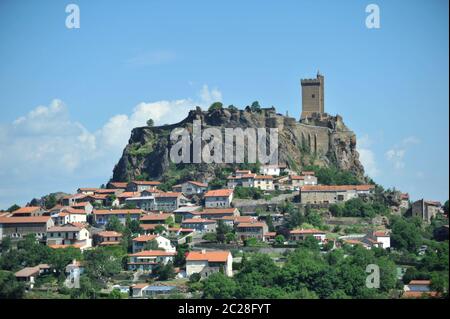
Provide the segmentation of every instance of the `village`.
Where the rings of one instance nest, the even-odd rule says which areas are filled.
[[[48,209],[37,206],[22,207],[10,212],[0,213],[0,239],[10,238],[13,243],[35,234],[37,242],[56,250],[71,248],[84,253],[97,247],[123,247],[125,238],[124,229],[134,224],[134,229],[128,235],[130,242],[125,243],[127,252],[126,260],[121,271],[129,275],[130,280],[116,280],[108,277],[106,291],[118,290],[131,298],[146,298],[178,292],[186,293],[186,281],[201,280],[219,272],[231,278],[236,272],[246,251],[259,251],[269,255],[276,262],[282,264],[285,259],[283,253],[311,240],[317,243],[322,251],[330,251],[349,246],[360,246],[366,249],[378,248],[391,251],[391,230],[387,228],[385,218],[322,217],[330,215],[330,208],[356,200],[366,200],[375,193],[375,185],[320,185],[314,171],[293,172],[284,165],[262,165],[258,172],[238,169],[227,178],[227,187],[222,189],[210,189],[207,183],[196,181],[187,181],[172,187],[172,191],[165,192],[159,189],[160,181],[109,182],[105,188],[80,187],[74,194],[62,197],[56,205]],[[444,213],[441,204],[433,201],[421,200],[410,203],[408,194],[401,194],[399,213],[411,209],[413,215],[428,223],[434,218]],[[15,273],[17,280],[25,282],[28,290],[33,291],[40,276],[53,272],[47,263],[21,269]],[[83,260],[73,260],[65,266],[65,287],[74,289],[83,270]],[[260,193],[268,199],[261,201],[271,203],[279,196],[284,199],[277,204],[255,206],[251,211],[243,204],[242,193],[249,190]],[[404,295],[418,296],[416,291],[429,291],[430,281],[412,282],[405,286]],[[292,213],[300,207],[306,210],[306,217],[314,216],[319,221],[307,220],[299,225],[289,224]],[[160,270],[169,264],[173,274],[164,280]],[[361,227],[355,229],[355,223],[359,223]],[[293,206],[288,210],[282,208],[287,206]],[[284,225],[293,225],[291,230]]]

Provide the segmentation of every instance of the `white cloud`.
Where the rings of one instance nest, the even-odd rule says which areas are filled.
[[[362,137],[358,139],[357,148],[358,153],[359,151],[359,158],[364,167],[365,171],[367,175],[373,178],[379,176],[380,172],[377,165],[374,152],[370,148],[372,142],[367,134],[362,136]]]
[[[400,144],[396,145],[395,145],[385,153],[385,156],[388,161],[391,162],[395,169],[402,169],[406,167],[405,160],[405,156],[407,153],[408,148],[412,146],[420,143],[420,141],[417,137],[413,136],[410,136],[403,139]]]
[[[171,101],[141,102],[132,109],[131,114],[119,114],[112,117],[96,131],[91,132],[82,124],[71,119],[68,108],[61,100],[55,99],[47,106],[38,106],[27,114],[18,118],[12,124],[0,124],[0,188],[11,190],[0,195],[0,207],[9,205],[17,201],[25,202],[33,197],[40,196],[43,191],[39,186],[32,187],[29,191],[34,191],[33,195],[24,194],[24,182],[28,185],[42,185],[44,179],[63,180],[74,189],[81,185],[75,185],[76,181],[85,178],[99,180],[99,183],[107,181],[110,176],[114,165],[118,160],[133,128],[146,125],[147,119],[152,118],[156,125],[170,124],[175,123],[185,118],[189,110],[197,106],[206,107],[214,100],[221,100],[222,96],[220,91],[216,89],[209,91],[208,86],[204,85],[198,98],[189,98]],[[50,188],[53,192],[60,189]],[[6,193],[10,194],[6,199]]]

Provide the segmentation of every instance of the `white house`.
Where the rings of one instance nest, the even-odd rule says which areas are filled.
[[[372,233],[372,235],[373,239],[380,243],[381,248],[386,249],[391,247],[390,238],[390,234],[384,231],[376,231]]]
[[[312,236],[316,239],[321,243],[325,242],[326,237],[326,233],[323,231],[315,229],[295,229],[297,230],[292,230],[289,232],[289,236],[290,234],[289,240],[294,241],[301,241],[305,240],[307,236]]]
[[[181,184],[181,192],[184,194],[188,195],[201,194],[207,191],[208,185],[205,183],[203,183],[195,181],[188,181]]]
[[[138,270],[147,271],[151,272],[155,266],[159,264],[159,263],[166,264],[173,261],[173,259],[177,252],[168,252],[160,250],[147,250],[127,255],[129,258],[128,265],[128,270]]]
[[[181,223],[182,228],[194,229],[196,231],[200,233],[214,232],[216,230],[217,224],[215,220],[206,219],[200,218],[190,218],[192,219],[187,219],[183,220],[182,225]]]
[[[146,244],[151,241],[155,240],[158,246],[158,248],[164,249],[164,251],[171,252],[176,252],[176,248],[172,245],[170,240],[162,236],[156,235],[139,235],[139,236],[133,239],[132,242],[132,249],[133,253],[136,253],[144,250]]]
[[[205,199],[205,207],[208,208],[229,207],[230,207],[232,202],[233,196],[233,190],[229,189],[220,189],[218,190],[211,190],[205,193],[204,197]]]
[[[260,168],[260,174],[266,175],[279,176],[281,171],[279,166],[277,165],[262,165]]]
[[[94,222],[99,226],[105,226],[108,222],[108,221],[112,216],[116,216],[123,225],[129,216],[132,220],[138,220],[143,212],[141,209],[113,209],[109,210],[93,210]]]
[[[186,257],[186,275],[190,276],[195,273],[199,273],[203,277],[208,277],[210,274],[218,272],[222,270],[225,275],[231,277],[233,274],[232,268],[233,258],[230,251],[207,251],[204,250],[200,251],[190,251]]]
[[[50,227],[47,231],[47,245],[50,247],[57,248],[67,246],[73,246],[79,248],[83,250],[92,246],[92,241],[90,237],[90,233],[88,229],[84,226],[79,224],[66,224],[62,226],[56,226]]]

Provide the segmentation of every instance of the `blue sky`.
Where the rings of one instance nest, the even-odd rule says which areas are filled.
[[[424,198],[444,201],[448,198],[449,153],[448,46],[448,0],[417,1],[205,1],[0,1],[0,209],[17,202],[22,205],[32,198],[54,191],[74,192],[78,186],[96,186],[108,180],[133,127],[143,125],[149,116],[161,125],[182,119],[192,105],[206,106],[214,100],[242,107],[257,99],[264,107],[274,105],[279,112],[298,117],[300,113],[300,78],[314,77],[318,68],[325,76],[325,108],[328,113],[342,115],[347,125],[357,133],[359,149],[368,174],[385,187],[395,187],[411,194],[413,199]],[[380,7],[381,29],[369,29],[365,27],[366,5],[376,3]],[[65,6],[71,2],[80,6],[81,29],[67,29]]]

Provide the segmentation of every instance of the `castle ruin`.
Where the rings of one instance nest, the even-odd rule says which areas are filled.
[[[316,78],[316,79],[301,79],[302,95],[302,108],[301,119],[304,119],[314,114],[324,114],[324,76],[318,72]]]

